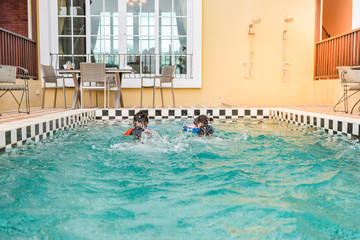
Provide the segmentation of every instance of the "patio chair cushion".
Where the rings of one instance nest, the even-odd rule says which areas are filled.
[[[25,89],[25,85],[0,85],[0,90],[6,91],[11,90],[9,91],[23,90]]]
[[[360,85],[350,85],[349,87],[349,91],[360,91]]]

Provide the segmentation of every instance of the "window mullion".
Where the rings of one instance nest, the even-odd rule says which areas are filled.
[[[160,16],[159,18],[160,13],[160,9],[159,0],[155,0],[155,57],[156,55],[155,64],[155,74],[158,75],[159,75],[160,61],[160,55],[159,57],[160,49]]]
[[[74,54],[74,28],[73,13],[73,0],[72,0],[70,6],[70,13],[71,29],[71,40],[72,52],[71,52],[73,56]]]
[[[139,50],[139,54],[140,58],[139,56],[140,62],[139,61],[140,71],[141,76],[142,74],[143,69],[142,62],[143,58],[142,53],[142,40],[143,38],[141,30],[142,30],[142,7],[140,4],[139,20],[139,44],[138,48]]]
[[[90,0],[86,0],[85,4],[85,8],[86,26],[86,53],[87,57],[86,58],[86,62],[90,62],[91,58],[90,53],[91,55],[91,29],[90,4]]]
[[[119,23],[118,30],[119,34],[118,39],[119,37],[118,47],[120,56],[119,57],[119,67],[127,65],[127,59],[125,54],[127,53],[127,46],[126,48],[127,40],[127,36],[126,32],[127,24],[127,7],[126,0],[122,0],[118,1],[118,25]]]
[[[187,9],[187,52],[186,50],[187,57],[186,55],[187,63],[187,69],[188,69],[186,73],[189,78],[192,77],[193,57],[193,24],[190,23],[193,23],[193,0],[188,0]],[[192,72],[189,72],[189,68],[190,70]]]

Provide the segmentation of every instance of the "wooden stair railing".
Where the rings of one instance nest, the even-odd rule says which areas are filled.
[[[360,65],[360,28],[350,32],[327,39],[316,43],[315,50],[314,75],[314,79],[333,79],[338,78],[336,66],[355,66]]]
[[[37,43],[34,41],[25,37],[2,28],[0,28],[0,65],[9,65],[21,67],[26,68],[29,72],[27,78],[37,78],[38,74],[37,53]],[[23,77],[21,72],[18,72],[18,77]]]

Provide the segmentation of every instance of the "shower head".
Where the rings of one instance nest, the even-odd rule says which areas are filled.
[[[285,34],[287,33],[287,29],[286,24],[287,23],[293,22],[294,19],[292,19],[294,18],[288,15],[286,15],[284,19],[283,35],[283,38],[286,39],[286,38]]]
[[[252,24],[257,24],[261,22],[261,18],[255,18],[252,20]]]
[[[294,18],[288,15],[284,18],[284,22],[289,23],[289,22],[293,22],[294,19],[292,19]]]
[[[253,19],[252,19],[250,24],[249,25],[250,30],[251,28],[250,32],[252,32],[252,27],[253,29],[254,24],[257,24],[261,22],[261,19],[259,18],[255,18]]]

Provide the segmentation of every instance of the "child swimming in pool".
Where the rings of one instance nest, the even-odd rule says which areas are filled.
[[[197,136],[208,136],[214,133],[215,132],[214,128],[210,125],[209,124],[210,119],[206,116],[205,115],[201,115],[194,119],[194,125],[196,126],[184,126],[181,128],[185,131],[191,132],[197,134],[199,135]]]
[[[147,134],[148,135],[152,135],[156,134],[156,132],[153,128],[149,127],[148,126],[149,119],[146,113],[142,111],[140,111],[134,115],[133,122],[133,127],[129,129],[128,129],[124,135],[134,135],[139,138],[140,138],[143,133]]]

